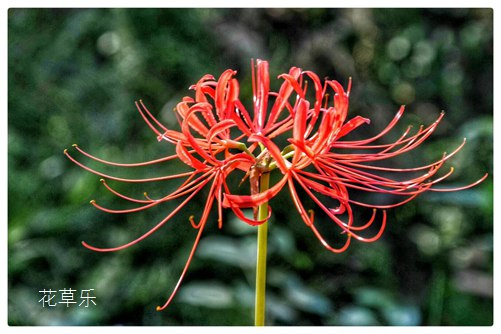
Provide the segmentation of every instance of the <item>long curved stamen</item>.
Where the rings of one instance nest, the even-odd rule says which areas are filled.
[[[87,248],[94,251],[101,252],[112,252],[122,250],[127,248],[138,243],[146,238],[155,232],[167,222],[188,203],[203,187],[199,187],[189,196],[177,207],[168,215],[161,221],[151,229],[144,234],[130,242],[123,245],[117,247],[107,248],[103,248],[95,247],[90,245],[84,241],[82,241],[82,245]]]
[[[352,141],[346,141],[342,143],[356,145],[358,146],[361,145],[365,145],[374,141],[382,137],[390,131],[398,122],[403,114],[405,110],[405,106],[403,105],[402,105],[397,113],[389,124],[380,133],[373,137],[364,140]]]
[[[135,104],[137,109],[145,122],[150,128],[157,136],[157,138],[161,138],[163,137],[162,132],[158,130],[150,121],[143,111],[140,103],[136,101],[135,100]],[[165,132],[165,128],[164,130],[163,132]]]
[[[323,189],[311,183],[312,181],[300,176],[299,174],[294,172],[293,174],[294,178],[314,201],[321,207],[320,201],[317,202],[316,198],[311,191],[310,188],[315,190],[323,195],[328,196],[339,201],[340,203],[348,208],[348,222],[346,223],[341,220],[334,215],[332,219],[344,232],[348,232],[348,229],[352,226],[353,222],[353,215],[351,210],[348,205],[348,199],[344,196],[333,191],[333,193],[329,193],[327,189]],[[331,214],[332,210],[328,209]]]
[[[384,212],[384,220],[381,227],[379,232],[374,237],[370,238],[366,238],[362,237],[357,234],[353,233],[351,227],[351,223],[346,224],[334,215],[332,213],[311,191],[305,184],[301,178],[297,174],[293,173],[295,179],[302,187],[318,206],[320,206],[325,213],[345,232],[348,233],[355,238],[360,241],[367,242],[371,242],[377,240],[382,233],[383,228],[384,229],[386,221],[386,215]],[[350,214],[349,221],[351,222],[353,219]]]
[[[352,234],[347,234],[346,240],[344,244],[339,248],[332,247],[323,237],[314,225],[310,215],[307,214],[298,196],[293,183],[292,178],[289,177],[288,179],[291,196],[296,207],[306,225],[312,230],[317,238],[325,248],[334,253],[341,253],[345,251],[349,246],[351,240]]]
[[[420,131],[412,136],[407,138],[413,126],[409,125],[403,133],[395,142],[386,144],[368,145],[353,145],[343,141],[337,141],[331,144],[330,148],[336,148],[358,150],[368,150],[385,149],[391,147],[391,148],[396,146],[407,142],[413,140],[414,137],[420,133]],[[356,155],[355,156],[363,154],[352,153],[346,156]],[[337,154],[341,159],[345,156],[342,154]],[[328,153],[333,155],[336,153],[330,152]]]
[[[434,176],[442,166],[445,161],[441,160],[431,167],[428,172],[418,177],[404,181],[396,181],[369,173],[354,169],[343,167],[338,165],[328,170],[337,171],[335,173],[346,177],[347,182],[352,182],[359,184],[364,185],[377,191],[386,192],[384,191],[395,192],[396,195],[400,192],[406,192],[414,188],[419,185],[423,184],[425,180]],[[440,178],[432,182],[434,183],[438,182],[444,178]],[[448,177],[452,171],[447,175]],[[380,186],[384,187],[386,188],[381,188]],[[395,189],[397,190],[390,190]]]
[[[106,208],[99,205],[93,199],[91,202],[92,205],[102,211],[115,214],[132,213],[142,211],[150,208],[170,200],[178,198],[184,196],[189,193],[194,191],[199,187],[203,187],[210,179],[210,177],[203,181],[199,181],[205,176],[201,176],[197,181],[195,185],[190,188],[185,186],[162,198],[154,201],[153,202],[149,202],[145,205],[135,208],[129,209],[115,210]]]
[[[485,173],[483,177],[476,181],[468,185],[460,187],[448,188],[432,188],[428,189],[431,191],[438,192],[447,192],[458,191],[468,189],[473,187],[479,184],[485,180],[488,176],[488,173]]]
[[[384,160],[400,155],[404,153],[412,150],[421,144],[426,138],[423,134],[427,134],[421,127],[417,134],[411,137],[397,141],[391,144],[385,145],[381,145],[381,147],[385,147],[384,149],[378,152],[374,153],[350,154],[344,156],[340,158],[339,154],[332,153],[328,154],[331,156],[344,161],[345,160],[356,162],[375,161],[380,160]],[[393,151],[391,150],[402,144],[406,144]],[[356,147],[359,149],[366,149],[366,147]],[[428,131],[428,135],[432,134]],[[421,139],[420,136],[424,136]]]
[[[76,144],[71,145],[82,154],[95,161],[108,165],[122,167],[136,167],[147,166],[155,164],[172,160],[177,158],[177,155],[172,155],[165,157],[157,159],[139,163],[120,163],[112,162],[96,157],[85,151],[80,148],[77,144]]]
[[[332,184],[341,184],[347,187],[372,192],[377,192],[398,195],[411,195],[415,193],[411,189],[420,185],[423,180],[428,178],[432,175],[428,174],[428,173],[418,179],[414,179],[413,182],[408,181],[404,182],[395,181],[390,179],[384,179],[388,182],[382,182],[375,179],[365,179],[363,180],[356,178],[357,174],[349,175],[345,177],[340,177],[336,175],[336,173],[345,174],[339,172],[339,171],[321,175],[304,171],[297,171],[297,173],[314,179]],[[382,189],[381,186],[387,187]],[[319,167],[323,167],[321,163]]]
[[[394,156],[410,151],[418,146],[423,142],[431,135],[438,125],[443,117],[445,113],[441,113],[441,114],[437,120],[425,129],[421,127],[419,131],[414,135],[406,139],[402,139],[403,137],[396,142],[388,145],[385,149],[379,152],[370,154],[369,153],[359,154],[351,154],[347,156],[351,160],[355,157],[359,157],[360,161],[372,161],[386,159],[390,157]],[[405,145],[393,152],[389,152],[392,148],[404,143]],[[357,149],[366,149],[367,147],[357,145]],[[336,145],[340,148],[342,146]],[[381,146],[384,147],[385,145]]]
[[[377,208],[373,208],[373,212],[371,217],[368,222],[363,225],[359,226],[350,226],[350,230],[356,230],[354,231],[360,230],[360,231],[368,229],[374,222],[376,217],[377,212]]]
[[[175,286],[171,294],[168,299],[163,306],[157,306],[156,310],[161,311],[168,307],[177,293],[178,290],[190,265],[195,252],[200,240],[203,231],[205,226],[205,221],[200,227],[187,261],[178,281]]]
[[[438,163],[438,161],[425,165],[417,167],[407,168],[394,168],[375,166],[358,163],[353,162],[345,160],[339,160],[335,162],[339,164],[346,165],[356,168],[368,169],[387,172],[413,172],[428,169],[434,165]],[[466,142],[466,138],[454,151],[446,155],[445,152],[443,157],[440,161],[447,161],[462,149]]]
[[[150,203],[155,201],[147,197],[147,200],[145,200],[135,199],[124,195],[115,190],[108,185],[105,179],[100,179],[100,181],[107,189],[109,191],[118,197],[119,197],[128,201],[138,203]]]
[[[171,175],[167,176],[150,178],[140,179],[132,179],[122,178],[111,176],[101,172],[99,172],[81,163],[74,158],[68,153],[66,148],[63,153],[73,162],[82,168],[92,173],[105,178],[123,182],[135,183],[150,182],[169,180],[189,176],[194,172],[188,172]]]
[[[344,176],[349,180],[354,180],[358,183],[369,185],[377,185],[385,187],[401,189],[407,189],[413,186],[421,183],[425,180],[433,176],[440,168],[443,164],[445,160],[441,160],[429,168],[428,172],[415,178],[403,181],[398,181],[394,180],[346,166],[336,165],[327,165],[323,163],[319,163],[324,167],[324,170],[331,171],[336,174]]]
[[[149,110],[145,105],[141,99],[140,98],[139,102],[143,109],[152,120],[164,131],[166,131],[168,130],[157,118],[153,116]]]
[[[203,231],[214,200],[214,196],[213,195],[216,189],[218,182],[219,173],[216,173],[214,181],[209,192],[208,198],[201,218],[197,228],[200,230],[197,235],[187,261],[175,287],[170,296],[163,306],[157,306],[157,311],[160,311],[164,309],[170,304],[177,292],[182,282],[191,262],[195,252],[198,245]]]

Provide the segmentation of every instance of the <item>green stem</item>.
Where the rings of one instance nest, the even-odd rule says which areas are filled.
[[[445,272],[440,269],[436,269],[433,278],[431,288],[431,294],[429,298],[429,312],[428,325],[435,326],[439,326],[441,325],[443,309],[444,305],[445,293],[447,277]]]
[[[267,221],[258,226],[257,249],[256,278],[255,310],[255,326],[265,326],[265,311],[266,307],[265,302],[266,276],[266,267],[267,245],[268,222]],[[258,211],[258,220],[265,220],[268,216],[268,202],[267,202],[260,205]],[[269,173],[263,173],[260,178],[260,191],[263,192],[269,188]]]

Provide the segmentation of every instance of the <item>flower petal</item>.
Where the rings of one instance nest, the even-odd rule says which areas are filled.
[[[221,121],[227,118],[227,112],[228,103],[231,102],[229,94],[229,82],[232,77],[236,72],[232,70],[227,70],[223,72],[218,80],[215,93],[215,100],[216,112],[220,121]]]
[[[267,61],[263,61],[258,59],[257,62],[257,74],[256,91],[254,91],[254,108],[255,116],[254,123],[257,129],[258,133],[263,129],[267,113],[267,109],[269,88],[270,79],[269,76],[269,65]]]
[[[286,79],[282,84],[280,89],[277,95],[276,94],[276,99],[268,118],[266,126],[266,130],[270,130],[274,125],[280,114],[286,105],[291,94],[294,89],[290,82]],[[292,67],[289,71],[289,76],[292,80],[297,81],[301,74],[301,69],[296,67]]]
[[[284,176],[278,183],[271,187],[267,190],[254,195],[242,195],[224,194],[223,203],[223,207],[230,208],[235,206],[241,208],[246,208],[255,207],[267,202],[272,198],[278,194],[285,184],[287,180],[287,176]]]
[[[366,124],[370,124],[370,119],[361,117],[362,116],[357,116],[351,119],[342,126],[336,137],[336,141],[337,140],[346,135],[357,128],[358,127],[365,123]]]
[[[296,110],[294,117],[293,138],[298,142],[304,141],[305,132],[306,130],[307,112],[309,108],[309,102],[304,99],[300,99],[298,104]]]
[[[192,156],[188,151],[183,145],[180,141],[176,145],[176,152],[181,161],[182,161],[187,165],[197,170],[202,170],[206,168],[208,166],[206,166],[200,161]]]

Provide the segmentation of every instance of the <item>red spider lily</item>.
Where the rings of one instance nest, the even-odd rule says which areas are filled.
[[[98,248],[83,242],[84,246],[94,251],[105,252],[117,251],[131,246],[148,237],[165,224],[205,187],[210,185],[204,209],[198,223],[191,217],[190,222],[198,232],[187,261],[178,281],[166,303],[157,309],[161,310],[168,306],[179,288],[193,257],[215,201],[218,212],[218,226],[222,227],[222,209],[229,208],[247,224],[258,225],[267,220],[249,219],[243,213],[242,208],[254,208],[274,198],[287,183],[293,201],[302,219],[326,248],[334,252],[341,252],[347,249],[352,237],[365,242],[375,241],[380,237],[386,224],[386,209],[406,203],[425,191],[451,191],[464,189],[480,183],[487,175],[478,181],[465,187],[444,190],[433,188],[435,184],[447,178],[453,170],[431,181],[445,162],[462,148],[464,143],[451,153],[432,163],[415,168],[399,169],[374,166],[371,162],[388,159],[413,150],[430,136],[442,118],[443,114],[430,126],[421,128],[410,136],[410,126],[398,140],[390,144],[374,144],[394,127],[404,112],[404,106],[380,134],[369,139],[353,141],[341,140],[345,136],[370,120],[358,116],[346,122],[351,81],[346,92],[338,82],[329,80],[322,84],[317,74],[294,67],[277,78],[284,80],[278,92],[271,92],[268,62],[259,60],[252,66],[253,112],[249,112],[239,98],[239,85],[233,70],[225,70],[217,81],[212,75],[204,75],[192,88],[196,97],[186,97],[174,108],[182,131],[170,130],[156,119],[141,101],[135,103],[140,114],[159,140],[176,145],[176,155],[141,163],[127,164],[111,162],[95,157],[74,144],[76,150],[88,158],[116,167],[141,167],[178,159],[191,168],[191,171],[157,178],[127,179],[108,175],[93,169],[78,161],[65,150],[67,157],[81,167],[102,177],[101,182],[111,192],[121,198],[139,205],[135,208],[122,210],[109,209],[91,201],[96,208],[111,213],[130,213],[147,209],[170,200],[182,200],[181,204],[150,230],[127,244],[110,248]],[[169,180],[187,178],[173,192],[159,199],[130,197],[113,189],[106,180],[137,183]],[[344,244],[337,248],[330,245],[316,228],[312,211],[306,211],[296,189],[297,185],[306,192],[346,236]],[[348,189],[353,189],[405,197],[402,201],[386,206],[363,203],[350,198]],[[240,170],[250,177],[251,191],[249,195],[232,195],[226,180],[234,170]],[[268,190],[259,192],[259,176],[276,169],[284,176]],[[351,204],[373,208],[372,218],[365,224],[355,225]],[[377,209],[382,209],[383,218],[378,232],[372,237],[364,237],[359,233],[374,224]],[[404,182],[380,174],[419,174]],[[339,203],[336,208],[326,207],[317,195],[328,197]],[[287,137],[288,145],[281,150],[274,138]],[[333,92],[333,105],[329,106],[328,90]],[[313,83],[313,92],[308,92],[307,78]],[[348,149],[361,152],[346,154],[340,151]],[[310,103],[306,95],[314,95],[314,102]]]
[[[284,177],[268,190],[258,194],[244,195],[225,194],[223,206],[253,207],[265,203],[278,194],[287,183],[293,201],[303,220],[327,249],[336,253],[345,251],[349,245],[352,237],[364,242],[372,242],[380,237],[386,225],[386,209],[405,204],[420,194],[427,191],[457,191],[475,186],[487,178],[487,173],[479,180],[467,186],[447,189],[432,187],[453,174],[453,168],[443,175],[432,180],[444,163],[463,147],[465,141],[450,154],[444,153],[441,159],[422,166],[411,168],[401,168],[379,167],[371,163],[396,157],[414,149],[423,143],[434,131],[443,117],[443,112],[434,123],[427,127],[422,127],[414,134],[410,135],[411,127],[408,127],[398,140],[389,144],[374,144],[394,127],[404,113],[403,105],[394,118],[381,133],[368,139],[351,141],[343,140],[345,136],[362,125],[370,123],[369,119],[357,116],[346,122],[348,111],[348,101],[351,84],[350,80],[347,91],[335,80],[326,80],[323,85],[315,73],[293,68],[289,74],[282,74],[279,78],[285,79],[287,90],[280,91],[276,98],[282,106],[286,106],[289,114],[276,130],[270,133],[270,127],[261,127],[264,123],[261,106],[266,106],[267,90],[269,77],[267,64],[258,62],[258,95],[259,106],[254,109],[258,111],[258,126],[249,137],[248,142],[260,142],[267,154],[268,160],[260,165],[262,169],[268,171],[277,168]],[[296,184],[305,191],[329,218],[334,222],[346,236],[343,246],[336,248],[326,241],[315,225],[313,211],[306,211],[296,189]],[[376,205],[353,200],[349,195],[349,189],[353,189],[382,194],[403,197],[403,200],[387,205]],[[361,225],[354,225],[352,204],[374,209],[370,221]],[[382,209],[382,220],[378,232],[373,236],[368,238],[361,235],[360,231],[367,229],[374,223],[377,209]],[[292,130],[292,137],[287,139],[290,145],[281,150],[270,138]],[[303,79],[306,75],[313,83],[315,97],[312,104],[307,99],[308,85]],[[319,199],[318,195],[329,197],[339,203],[335,208],[328,207]],[[288,100],[292,92],[292,88],[297,95],[293,105],[289,104]],[[329,106],[329,90],[333,91],[334,96],[332,106]],[[409,174],[415,175],[404,181],[396,179]],[[272,124],[276,120],[272,109],[269,119]],[[346,148],[360,153],[342,153]],[[382,176],[383,173],[396,175],[394,177]],[[320,124],[316,124],[320,118]]]

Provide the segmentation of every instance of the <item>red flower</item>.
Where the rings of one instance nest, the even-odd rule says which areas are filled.
[[[259,60],[252,66],[253,112],[247,111],[239,97],[239,85],[232,70],[224,71],[217,81],[210,75],[204,75],[192,88],[196,98],[186,97],[175,108],[181,131],[169,130],[151,114],[142,101],[136,102],[140,115],[156,135],[158,141],[166,141],[176,146],[176,155],[141,163],[125,164],[106,161],[89,154],[76,145],[75,149],[86,157],[108,165],[119,167],[140,167],[178,159],[191,168],[188,172],[148,179],[128,179],[110,176],[93,169],[78,161],[65,150],[67,157],[81,167],[102,177],[101,182],[111,192],[121,198],[137,204],[136,208],[123,210],[109,209],[91,201],[96,208],[111,213],[129,213],[147,209],[170,200],[182,200],[181,204],[150,230],[127,244],[110,248],[98,248],[83,242],[84,247],[101,252],[117,251],[131,246],[146,238],[165,224],[205,187],[210,186],[204,209],[198,222],[190,217],[191,224],[198,232],[186,264],[176,286],[165,304],[157,309],[162,310],[171,302],[181,283],[192,260],[214,202],[217,206],[219,227],[222,227],[222,209],[229,208],[247,224],[257,225],[267,221],[246,218],[241,208],[254,208],[274,198],[287,183],[294,204],[303,220],[325,247],[334,252],[341,252],[347,249],[352,238],[367,242],[377,240],[383,232],[386,222],[386,209],[406,203],[425,191],[453,191],[475,186],[487,176],[465,187],[450,189],[437,189],[432,186],[447,178],[453,171],[452,167],[446,174],[431,180],[447,160],[460,150],[464,143],[437,161],[413,168],[399,169],[378,166],[371,163],[392,158],[410,151],[422,144],[433,132],[442,118],[443,114],[431,125],[410,136],[411,127],[395,142],[388,144],[374,144],[392,129],[404,113],[403,106],[384,130],[376,136],[363,140],[344,140],[345,136],[362,125],[369,123],[368,119],[357,116],[347,121],[350,81],[347,92],[337,81],[327,80],[323,84],[315,73],[294,67],[277,78],[284,80],[278,92],[271,92],[268,62]],[[113,189],[106,180],[137,183],[169,180],[186,177],[184,182],[171,193],[159,199],[129,197]],[[306,211],[298,193],[297,186],[305,192],[338,227],[345,236],[344,244],[337,248],[330,245],[317,229],[312,210]],[[374,205],[353,200],[350,196],[351,189],[402,197],[401,201],[388,205]],[[249,195],[232,194],[226,181],[229,174],[238,169],[250,177],[251,191]],[[277,169],[282,175],[281,179],[266,191],[259,192],[259,176]],[[352,205],[365,206],[373,209],[372,219],[361,225],[354,224]],[[382,221],[378,232],[373,237],[364,237],[359,233],[375,223],[377,209],[382,209]],[[319,195],[333,199],[338,204],[330,208],[319,199]],[[280,150],[278,143],[278,137],[285,137],[287,146]],[[309,92],[306,78],[313,82],[313,91]],[[403,182],[400,175],[413,175]],[[329,102],[329,90],[333,95],[333,104]],[[312,103],[307,99],[310,95],[314,97]],[[355,153],[343,153],[347,148]],[[392,178],[382,173],[397,175]]]

